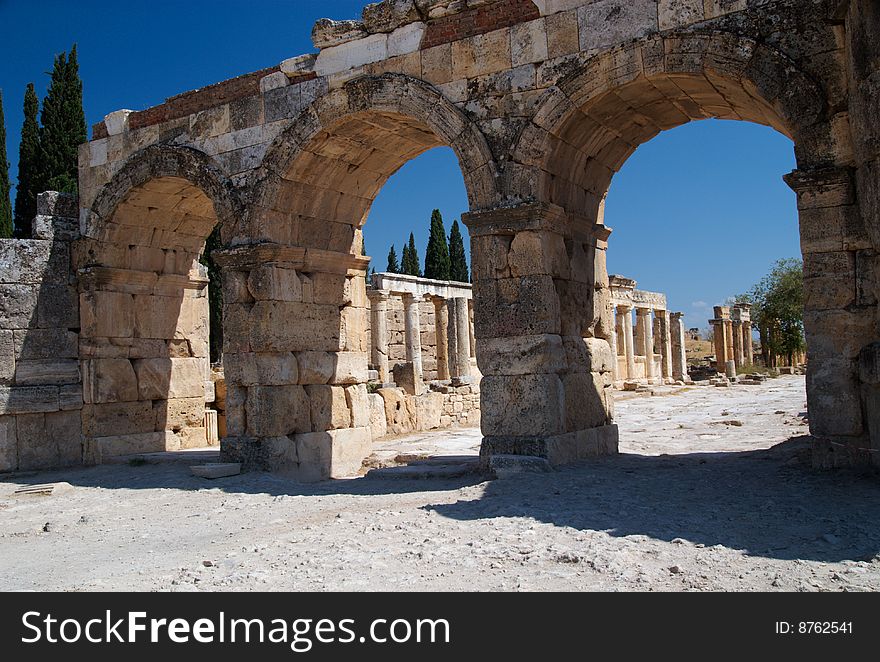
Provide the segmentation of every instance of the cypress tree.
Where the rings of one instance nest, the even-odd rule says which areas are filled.
[[[56,56],[49,89],[43,103],[40,140],[41,167],[38,184],[40,190],[54,190],[76,194],[78,187],[77,173],[78,147],[88,139],[82,101],[82,83],[79,77],[76,44],[69,53]]]
[[[10,199],[10,183],[8,169],[9,164],[7,159],[6,140],[5,119],[3,109],[2,89],[0,92],[0,238],[8,238],[12,237],[13,231],[12,209]]]
[[[223,343],[223,320],[222,316],[223,306],[222,275],[220,268],[214,261],[212,253],[222,248],[222,244],[220,236],[220,225],[217,224],[207,239],[200,261],[207,268],[209,280],[208,290],[209,300],[209,338],[210,362],[215,363],[222,361]]]
[[[400,273],[401,269],[396,252],[394,245],[392,245],[389,252],[388,256],[387,273]]]
[[[451,228],[449,239],[450,269],[450,280],[465,283],[470,282],[469,269],[462,236],[457,219],[455,220]]]
[[[405,252],[402,267],[402,273],[410,275],[420,277],[422,276],[422,271],[413,233],[411,232],[408,244],[405,248]]]
[[[24,120],[21,131],[21,138],[19,152],[18,175],[18,182],[15,201],[14,217],[16,235],[20,237],[29,237],[31,233],[31,225],[36,213],[37,182],[39,175],[40,138],[37,117],[39,110],[39,100],[35,92],[33,83],[28,83],[24,98]]]
[[[425,266],[425,277],[430,279],[450,281],[451,269],[449,248],[440,210],[436,209],[432,212],[429,239],[426,251]]]

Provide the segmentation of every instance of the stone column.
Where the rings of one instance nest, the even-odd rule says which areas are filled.
[[[467,299],[469,337],[470,345],[469,344],[470,351],[469,357],[473,359],[476,357],[476,340],[475,336],[474,313],[473,299]]]
[[[469,301],[465,298],[455,298],[450,301],[449,321],[450,353],[450,369],[451,377],[455,380],[466,381],[470,376],[470,359],[471,355],[470,336]]]
[[[678,312],[670,314],[671,324],[672,366],[672,373],[673,379],[680,381],[687,381],[689,377],[687,365],[685,325],[683,313]]]
[[[808,350],[807,394],[810,429],[813,439],[813,464],[818,467],[880,465],[880,453],[865,452],[866,447],[880,450],[880,440],[869,435],[871,413],[865,408],[864,389],[872,386],[868,373],[860,374],[859,361],[861,352],[873,346],[877,338],[877,272],[868,265],[875,264],[879,222],[876,188],[856,186],[853,170],[848,167],[809,167],[799,158],[800,168],[784,178],[797,195],[800,223],[801,244],[804,260],[804,327]],[[877,182],[876,171],[861,166],[854,173],[865,177],[859,184]],[[853,132],[858,139],[865,140],[861,134]],[[870,241],[864,231],[875,240]]]
[[[405,345],[407,362],[411,363],[413,367],[413,374],[417,393],[421,391],[419,387],[423,381],[420,320],[419,307],[420,299],[411,294],[407,293],[402,295],[404,307],[405,329]]]
[[[751,322],[749,319],[748,321],[744,321],[742,330],[743,332],[743,349],[746,363],[750,365],[754,363],[754,355],[753,340]]]
[[[709,321],[714,330],[714,340],[716,361],[718,372],[724,373],[727,361],[731,359],[728,349],[729,344],[727,335],[728,333],[729,308],[719,306],[714,308],[715,315],[715,319]]]
[[[726,353],[727,361],[735,361],[734,336],[733,321],[728,317],[724,322],[725,327]]]
[[[437,376],[438,380],[447,382],[450,378],[450,372],[448,356],[449,348],[448,334],[449,316],[448,302],[445,298],[438,296],[430,297],[434,305],[435,309],[436,344]]]
[[[612,327],[614,331],[611,335],[610,345],[611,345],[612,364],[611,366],[612,378],[615,382],[619,381],[618,369],[618,332],[619,320],[617,319],[616,308],[612,308]]]
[[[662,365],[662,376],[664,380],[673,380],[673,365],[672,344],[670,322],[670,313],[666,310],[657,311],[656,315],[659,322]]]
[[[483,377],[480,388],[483,443],[480,456],[489,466],[498,455],[542,457],[555,466],[595,456],[618,453],[618,431],[613,419],[609,309],[606,294],[609,290],[605,261],[608,231],[600,226],[591,229],[592,235],[580,235],[568,251],[566,246],[573,224],[561,208],[544,203],[531,203],[466,214],[462,218],[470,230],[478,365]]]
[[[636,308],[637,320],[640,327],[643,331],[643,350],[646,361],[646,378],[648,383],[652,383],[656,380],[654,361],[654,349],[653,328],[651,318],[651,309],[647,308]]]
[[[738,319],[732,320],[733,354],[733,359],[738,370],[743,366],[744,362],[743,340],[742,325],[743,327],[742,321]]]
[[[632,308],[628,306],[619,306],[618,312],[623,318],[624,347],[625,351],[627,368],[627,379],[634,380],[636,375],[635,364],[635,349],[632,316]]]
[[[371,320],[372,362],[379,374],[379,380],[383,385],[392,382],[389,370],[388,333],[388,322],[387,315],[390,292],[379,290],[368,290],[368,295],[371,305]]]

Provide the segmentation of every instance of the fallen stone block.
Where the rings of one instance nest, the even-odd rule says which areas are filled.
[[[525,473],[548,473],[554,471],[548,459],[537,457],[513,455],[493,455],[489,461],[489,471],[498,479],[504,479]]]
[[[195,476],[207,479],[216,479],[234,476],[241,473],[241,463],[226,463],[224,464],[212,464],[192,466],[190,468],[192,472]]]

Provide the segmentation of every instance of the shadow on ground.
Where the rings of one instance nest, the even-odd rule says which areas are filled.
[[[507,480],[486,482],[478,499],[423,506],[453,520],[467,521],[500,518],[527,518],[571,529],[606,531],[610,536],[643,536],[670,542],[680,539],[708,547],[718,545],[769,558],[823,561],[868,560],[880,554],[880,481],[874,476],[837,472],[816,472],[808,467],[809,439],[801,436],[768,450],[665,456],[622,455],[562,469],[548,474],[528,474]],[[341,495],[359,496],[427,493],[455,491],[484,481],[480,475],[444,480],[387,480],[357,479],[306,485],[261,472],[208,482],[191,476],[185,465],[117,465],[13,477],[15,484],[32,484],[65,481],[78,486],[120,490],[167,489],[186,491],[217,489],[227,493],[308,496]]]

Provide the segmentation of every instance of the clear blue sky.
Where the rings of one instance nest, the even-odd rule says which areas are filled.
[[[778,258],[799,255],[795,198],[780,178],[795,167],[791,141],[769,129],[741,122],[697,122],[663,134],[638,149],[612,183],[605,222],[615,230],[609,250],[609,270],[637,279],[643,288],[668,292],[672,309],[686,311],[689,326],[706,326],[710,306],[751,287]],[[367,1],[355,0],[152,1],[148,3],[125,3],[91,0],[76,3],[62,0],[0,0],[0,87],[3,91],[11,179],[15,184],[22,99],[26,83],[33,80],[42,99],[54,55],[78,44],[87,120],[90,126],[108,113],[121,108],[142,109],[162,102],[166,97],[275,64],[291,56],[313,51],[309,33],[316,18],[356,18]],[[462,179],[451,150],[438,148],[409,163],[390,180],[377,199],[365,230],[367,251],[381,270],[391,242],[398,248],[413,230],[423,259],[431,209],[440,207],[448,226],[468,207]]]

